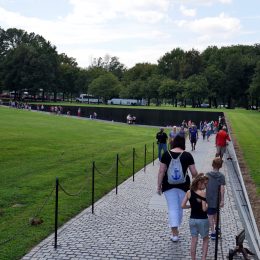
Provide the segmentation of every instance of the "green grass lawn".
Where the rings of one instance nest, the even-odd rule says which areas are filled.
[[[98,199],[115,187],[115,176],[116,154],[118,153],[121,161],[125,166],[119,165],[119,183],[128,178],[132,173],[132,150],[135,146],[137,157],[136,170],[142,169],[144,161],[144,145],[147,144],[147,161],[152,161],[152,144],[155,140],[155,134],[158,129],[108,123],[104,123],[92,120],[82,120],[0,107],[0,133],[1,137],[0,150],[0,259],[18,259],[32,247],[53,231],[54,225],[54,193],[50,198],[39,215],[45,222],[39,226],[29,226],[29,220],[41,207],[53,189],[56,176],[67,191],[71,193],[76,193],[84,186],[82,193],[76,197],[69,197],[60,190],[59,211],[60,209],[59,224],[63,223],[91,204],[91,172],[92,162],[95,161],[96,166],[101,173],[96,172],[96,184],[95,199]],[[1,245],[2,241],[11,238],[9,242]]]
[[[77,197],[69,197],[60,190],[59,211],[59,223],[63,224],[73,216],[91,204],[91,170],[92,162],[95,161],[97,167],[102,174],[96,172],[96,200],[101,197],[115,187],[115,168],[109,171],[115,165],[117,152],[124,165],[119,167],[119,183],[128,178],[132,172],[132,150],[135,146],[138,159],[136,163],[136,171],[143,167],[144,144],[147,144],[148,154],[148,163],[152,158],[152,144],[155,140],[157,129],[111,123],[105,123],[92,120],[82,120],[26,111],[0,107],[0,132],[1,136],[0,149],[0,259],[18,259],[32,247],[53,231],[54,225],[54,194],[52,194],[39,215],[45,222],[39,226],[30,226],[28,222],[29,218],[35,215],[49,196],[54,187],[56,175],[65,189],[72,193],[76,193],[84,186],[82,193]],[[251,174],[258,188],[258,192],[260,195],[260,113],[255,111],[248,111],[239,109],[231,110],[223,110],[232,124],[233,132],[242,150]],[[9,242],[1,245],[2,241],[11,238]],[[172,109],[172,107],[160,107],[160,109]]]
[[[258,195],[260,195],[260,112],[254,111],[249,111],[241,109],[236,109],[234,110],[229,110],[225,111],[226,115],[230,122],[232,126],[233,134],[234,134],[239,145],[242,150],[243,156],[248,167],[251,175],[253,179],[257,186]]]

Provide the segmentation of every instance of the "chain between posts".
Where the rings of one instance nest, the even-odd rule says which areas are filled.
[[[55,189],[55,185],[52,190],[48,196],[45,200],[43,204],[39,209],[37,212],[34,216],[35,217],[37,217],[43,209],[47,203],[50,199]]]
[[[17,232],[12,236],[0,242],[0,246],[1,246],[11,241],[16,238],[18,234],[19,234],[23,231],[24,231],[25,228],[29,226],[29,224],[25,224],[24,226],[17,230]],[[39,208],[33,216],[34,216],[35,219],[38,216],[49,201],[55,189],[55,185],[46,199],[45,199],[41,207],[39,207]]]
[[[104,175],[111,173],[115,166],[115,164],[113,164],[110,169],[106,172],[104,173],[98,170],[98,169],[95,165],[95,169],[99,174]]]
[[[64,187],[59,183],[59,186],[64,193],[69,196],[78,196],[82,193],[84,186],[83,184],[82,186],[78,192],[73,194],[74,193],[68,193],[70,192],[66,191]]]
[[[56,187],[56,192],[55,213],[55,239],[54,244],[55,250],[57,247],[57,238],[58,218],[58,205],[59,187],[66,195],[71,196],[79,196],[82,192],[84,190],[84,186],[81,187],[79,191],[75,193],[71,193],[66,190],[60,182],[59,184],[59,180],[60,179],[56,178],[56,184],[53,188],[48,196],[44,201],[42,205],[37,211],[34,217],[37,217],[42,211],[50,199]],[[118,186],[119,164],[120,162],[120,165],[125,167],[127,165],[121,161],[123,160],[120,160],[119,155],[117,153],[117,158],[116,165],[114,163],[111,167],[106,173],[103,173],[97,169],[94,162],[93,161],[92,172],[92,213],[94,213],[94,195],[95,197],[94,190],[95,189],[94,182],[94,178],[95,170],[100,174],[107,174],[111,172],[114,168],[116,166],[116,194],[117,192]],[[135,148],[133,148],[132,157],[133,161],[132,166],[133,182],[135,178],[135,160],[136,158],[140,158],[136,152]],[[10,241],[16,237],[25,227],[25,226],[17,231],[16,234],[9,238],[1,242],[0,241],[0,246]],[[145,172],[146,164],[146,156],[148,151],[146,145],[145,143],[144,169]],[[154,142],[153,144],[153,156],[154,154]]]

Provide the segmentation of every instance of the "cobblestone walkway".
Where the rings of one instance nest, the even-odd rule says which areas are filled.
[[[164,197],[156,194],[157,175],[159,163],[160,162],[156,161],[154,167],[151,163],[146,169],[146,173],[142,170],[137,173],[135,177],[135,182],[130,178],[118,187],[118,195],[113,191],[108,194],[95,204],[95,214],[91,214],[91,208],[88,208],[65,225],[58,231],[58,247],[56,251],[53,247],[53,243],[54,239],[52,235],[43,241],[22,258],[24,260],[33,259],[37,260],[70,259],[76,260],[83,259],[184,259],[191,259],[189,254],[190,244],[190,238],[188,222],[190,210],[185,210],[183,223],[180,229],[180,241],[174,244],[169,238],[170,234],[170,230],[168,226],[166,203]],[[240,220],[232,194],[227,169],[224,162],[222,170],[225,174],[227,183],[227,187],[225,197],[225,205],[221,212],[221,220],[222,238],[219,242],[218,259],[226,259],[229,249],[235,247],[235,235],[243,228]],[[205,172],[211,169],[211,163],[215,153],[214,140],[216,136],[212,136],[209,142],[199,139],[196,149],[193,154],[198,172]],[[214,250],[215,242],[210,240],[208,259],[214,259]],[[198,245],[198,252],[197,257],[201,260],[201,240]],[[187,151],[190,151],[190,147],[187,142]],[[239,256],[233,259],[240,259]]]

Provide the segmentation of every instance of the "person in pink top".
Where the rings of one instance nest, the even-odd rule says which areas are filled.
[[[216,157],[220,157],[222,159],[224,154],[226,151],[227,141],[231,141],[231,140],[227,132],[227,130],[226,126],[223,126],[221,130],[216,134]]]

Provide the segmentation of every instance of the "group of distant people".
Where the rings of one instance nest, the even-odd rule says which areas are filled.
[[[127,124],[135,124],[136,122],[136,117],[130,114],[128,114],[126,118]]]
[[[183,209],[191,208],[189,224],[191,237],[191,247],[190,251],[192,260],[196,260],[196,251],[199,234],[203,240],[202,247],[202,259],[206,260],[208,250],[209,238],[215,241],[217,233],[221,233],[217,226],[217,212],[219,208],[224,206],[225,178],[224,174],[220,172],[223,162],[223,156],[225,152],[227,144],[230,139],[223,117],[220,117],[217,124],[213,121],[213,128],[212,121],[203,123],[202,127],[209,127],[212,135],[216,130],[216,137],[215,141],[216,147],[216,154],[212,161],[212,170],[206,173],[198,173],[195,164],[194,158],[190,152],[185,151],[185,137],[188,136],[192,147],[192,151],[195,151],[195,146],[199,136],[198,132],[200,130],[203,137],[203,128],[198,129],[196,125],[192,122],[183,122],[180,128],[174,126],[170,132],[168,141],[168,135],[164,132],[164,128],[160,128],[160,131],[156,135],[158,146],[158,156],[160,161],[160,165],[158,175],[158,183],[157,190],[158,194],[164,193],[167,203],[168,208],[169,224],[171,228],[171,234],[170,239],[174,242],[179,241],[179,228],[182,222],[183,213]],[[187,172],[189,168],[192,177],[192,181]]]
[[[9,107],[20,109],[25,109],[30,110],[32,109],[31,105],[26,102],[21,102],[13,100],[10,100],[9,103]]]

